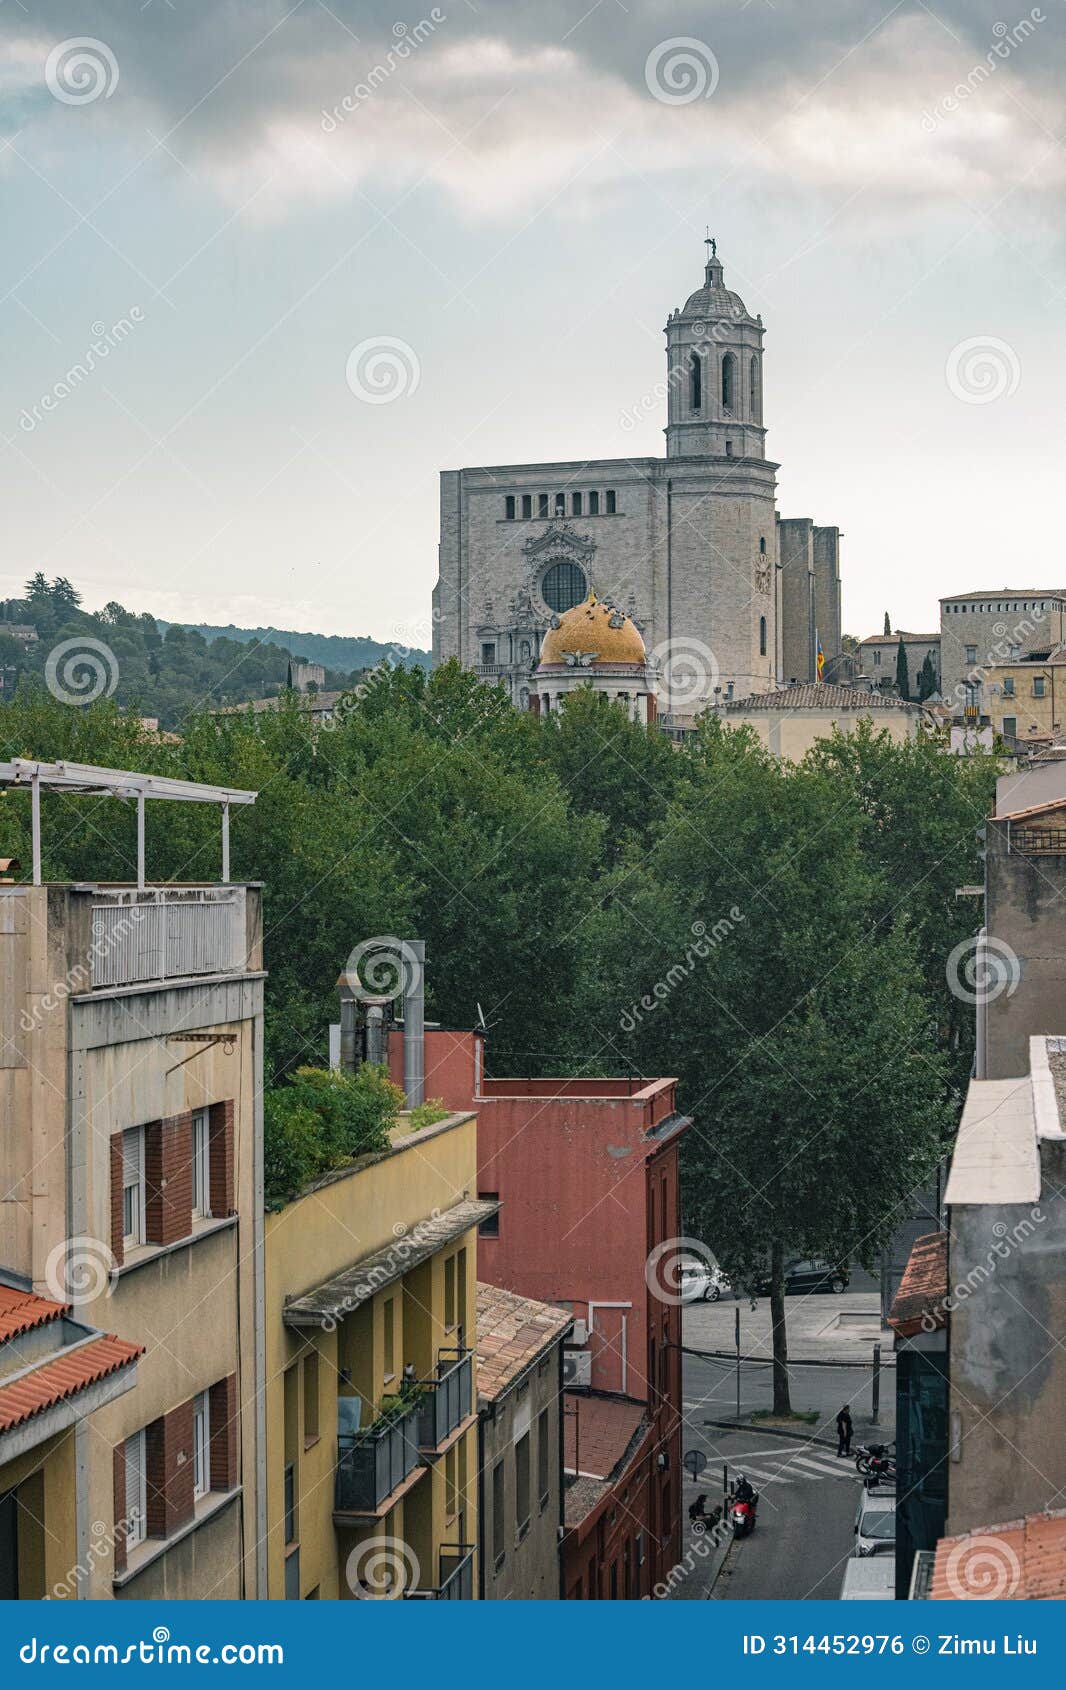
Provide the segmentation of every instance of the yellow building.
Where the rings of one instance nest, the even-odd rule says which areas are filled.
[[[1030,653],[1023,658],[994,665],[987,672],[981,691],[981,709],[995,731],[1007,738],[1026,740],[1057,737],[1061,732],[1066,704],[1066,647],[1061,647]]]
[[[386,1150],[328,1175],[266,1220],[268,1593],[271,1598],[466,1597],[476,1596],[478,1524],[477,1419],[472,1350],[476,1333],[476,1229],[499,1205],[469,1197],[477,1188],[476,1115],[464,1112],[413,1134],[402,1116]]]
[[[893,695],[866,688],[813,683],[792,685],[770,692],[725,702],[721,707],[723,722],[730,728],[749,727],[772,754],[792,762],[799,762],[817,741],[831,737],[834,731],[852,734],[862,722],[869,722],[876,732],[885,732],[897,743],[917,736],[923,713],[919,706]]]

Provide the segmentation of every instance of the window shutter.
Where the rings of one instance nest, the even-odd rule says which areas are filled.
[[[212,1490],[225,1491],[233,1489],[237,1483],[237,1379],[234,1373],[212,1386],[209,1394],[210,1449],[210,1484]]]
[[[233,1099],[211,1105],[209,1130],[210,1206],[212,1216],[223,1217],[236,1213],[234,1162],[235,1110]]]
[[[145,1129],[146,1238],[153,1243],[167,1245],[190,1235],[192,1226],[191,1111],[152,1124]]]
[[[126,1535],[123,1522],[127,1516],[126,1503],[126,1464],[124,1443],[120,1442],[113,1448],[113,1501],[114,1531],[113,1564],[116,1572],[124,1571],[127,1563],[126,1544]],[[116,1144],[112,1138],[112,1159],[114,1168]]]
[[[110,1199],[111,1221],[111,1250],[115,1266],[122,1266],[124,1260],[123,1191],[123,1133],[116,1133],[110,1138]]]

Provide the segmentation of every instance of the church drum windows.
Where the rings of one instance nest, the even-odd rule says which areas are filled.
[[[599,493],[595,490],[591,490],[588,495],[588,515],[599,515]]]
[[[505,520],[514,520],[516,513],[516,502],[514,496],[510,495],[505,497]]]
[[[699,412],[702,407],[702,366],[699,354],[694,351],[690,358],[690,399],[692,412]]]
[[[549,567],[541,584],[541,593],[546,603],[553,612],[561,613],[583,602],[588,590],[585,575],[578,565],[570,561],[559,561]]]
[[[565,517],[566,511],[566,497],[564,492],[558,492],[555,494],[554,507],[556,517]]]
[[[549,514],[549,503],[548,494],[545,492],[538,495],[538,517],[542,519],[547,519]]]
[[[761,616],[759,623],[759,648],[760,656],[767,656],[767,620],[765,616]]]
[[[527,519],[532,517],[532,495],[526,494],[522,496],[522,517]]]
[[[614,489],[608,489],[605,493],[605,513],[611,515],[616,514],[616,494]]]
[[[723,356],[721,371],[721,402],[724,409],[732,412],[735,406],[736,388],[736,360],[733,354],[728,352]]]
[[[573,491],[571,502],[572,515],[579,516],[582,514],[582,493],[579,491]]]

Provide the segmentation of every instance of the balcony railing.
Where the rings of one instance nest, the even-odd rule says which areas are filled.
[[[1066,855],[1066,829],[1043,829],[1013,828],[1010,835],[1010,845],[1012,852],[1028,855]]]
[[[336,1513],[373,1514],[419,1463],[418,1430],[420,1403],[415,1403],[406,1412],[338,1440],[338,1461],[335,1476],[334,1509]]]
[[[119,894],[92,905],[91,988],[110,987],[195,975],[233,972],[245,967],[244,896],[238,891],[173,894]]]
[[[473,1396],[473,1358],[471,1352],[450,1351],[441,1353],[438,1360],[436,1379],[422,1382],[423,1394],[419,1403],[418,1444],[424,1450],[436,1450],[471,1412]]]
[[[473,1573],[474,1547],[467,1545],[457,1545],[441,1549],[439,1557],[439,1585],[435,1588],[410,1590],[405,1593],[405,1600],[471,1600],[473,1596]]]

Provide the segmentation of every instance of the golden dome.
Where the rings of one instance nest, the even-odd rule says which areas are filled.
[[[630,664],[643,666],[648,661],[642,636],[632,621],[620,611],[599,600],[590,592],[589,597],[581,604],[561,614],[557,626],[549,629],[542,642],[539,664],[562,664],[586,659],[593,664]]]

